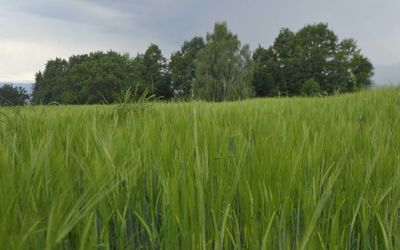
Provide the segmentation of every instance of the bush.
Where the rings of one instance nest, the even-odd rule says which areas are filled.
[[[303,96],[318,96],[320,93],[320,87],[319,83],[312,78],[310,79],[309,79],[304,83],[302,87],[301,92]]]
[[[4,86],[0,87],[0,106],[24,105],[27,100],[29,99],[29,95],[27,94],[26,90],[21,87],[14,87],[10,84],[5,84]]]

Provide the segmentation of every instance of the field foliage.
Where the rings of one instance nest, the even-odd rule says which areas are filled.
[[[4,249],[345,249],[400,249],[400,89],[385,89],[331,97],[254,99],[240,102],[216,103],[195,102],[189,103],[143,103],[108,106],[32,106],[0,109],[0,245]]]

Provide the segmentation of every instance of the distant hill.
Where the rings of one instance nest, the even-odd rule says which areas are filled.
[[[399,64],[383,66],[375,66],[375,71],[374,80],[377,86],[394,85],[400,85],[400,62]]]

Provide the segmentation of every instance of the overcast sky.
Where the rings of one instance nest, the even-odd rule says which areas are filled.
[[[266,47],[272,44],[281,27],[288,27],[294,31],[307,24],[319,22],[328,23],[330,28],[342,39],[348,37],[355,38],[363,52],[376,65],[390,65],[400,63],[400,0],[394,0],[236,0],[83,0],[0,0],[0,81],[33,81],[35,72],[43,69],[47,59],[58,57],[67,58],[72,54],[85,53],[100,50],[113,50],[129,53],[134,56],[139,52],[144,52],[150,43],[158,44],[166,56],[179,48],[183,41],[198,35],[203,36],[212,29],[215,21],[227,21],[229,28],[238,35],[243,43],[249,43],[253,49],[260,44]]]

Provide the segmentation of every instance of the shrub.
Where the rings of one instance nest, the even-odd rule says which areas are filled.
[[[1,87],[0,88],[0,106],[4,106],[23,105],[29,99],[29,95],[25,92],[27,91],[21,87],[14,87],[10,84],[6,84]]]
[[[316,96],[320,94],[320,87],[319,83],[312,78],[310,79],[308,79],[303,85],[301,91],[302,95],[307,96]]]

